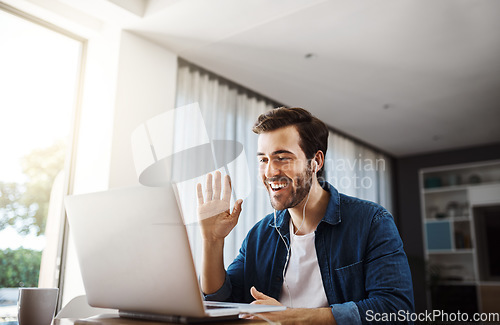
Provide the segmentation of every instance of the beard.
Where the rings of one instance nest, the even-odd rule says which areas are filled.
[[[268,184],[267,186],[270,198],[270,202],[272,206],[275,210],[282,210],[296,207],[298,205],[306,198],[310,191],[312,186],[312,177],[313,171],[307,166],[304,171],[293,180],[285,176],[279,176],[266,179],[265,183],[275,181],[287,181],[289,189],[291,192],[290,194],[284,193],[275,194]]]

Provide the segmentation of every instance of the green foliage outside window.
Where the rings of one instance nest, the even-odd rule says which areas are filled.
[[[41,259],[42,252],[23,248],[21,248],[14,250],[8,249],[4,250],[0,250],[0,287],[37,287],[38,283]]]
[[[0,182],[0,230],[9,226],[14,227],[21,234],[27,234],[33,230],[39,235],[45,233],[45,228],[51,190],[54,180],[57,175],[64,167],[65,152],[66,144],[62,141],[58,141],[53,145],[46,148],[34,150],[23,158],[21,162],[23,172],[27,177],[28,181],[25,184]]]
[[[21,159],[22,168],[27,180],[25,183],[0,182],[0,231],[8,227],[14,228],[19,234],[24,235],[34,232],[37,236],[45,233],[51,191],[56,175],[64,168],[65,150],[66,146],[64,141],[58,141],[53,145],[46,148],[34,150]],[[31,287],[38,287],[42,251],[22,248],[0,250],[0,288]]]

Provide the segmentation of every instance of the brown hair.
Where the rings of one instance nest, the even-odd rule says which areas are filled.
[[[313,159],[319,149],[326,155],[329,132],[327,126],[320,120],[314,116],[308,111],[302,108],[294,108],[280,107],[268,111],[260,115],[253,127],[252,131],[257,134],[272,131],[289,126],[295,126],[301,139],[299,145],[303,151],[307,159]],[[322,177],[324,172],[324,164],[321,169],[317,172],[318,177]]]

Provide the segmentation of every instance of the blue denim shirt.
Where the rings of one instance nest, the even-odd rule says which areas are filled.
[[[324,189],[330,192],[330,198],[325,215],[315,231],[315,246],[324,289],[334,317],[339,324],[366,324],[368,320],[373,320],[376,313],[392,313],[398,315],[404,311],[414,312],[412,283],[410,271],[403,245],[391,214],[378,204],[341,194],[330,184],[325,183]],[[283,269],[285,265],[287,250],[275,227],[279,228],[288,245],[290,237],[289,229],[290,215],[288,210],[277,211],[276,225],[273,212],[261,220],[250,230],[240,249],[239,254],[228,268],[223,286],[216,292],[205,296],[205,300],[231,301],[248,303],[254,300],[250,293],[251,286],[267,295],[279,300],[283,283]]]

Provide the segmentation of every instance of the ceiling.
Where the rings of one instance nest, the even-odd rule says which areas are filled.
[[[330,0],[57,0],[65,5],[81,10],[103,21],[117,24],[173,51],[183,58],[288,106],[300,106],[308,109],[334,129],[398,157],[500,142],[500,0]]]

